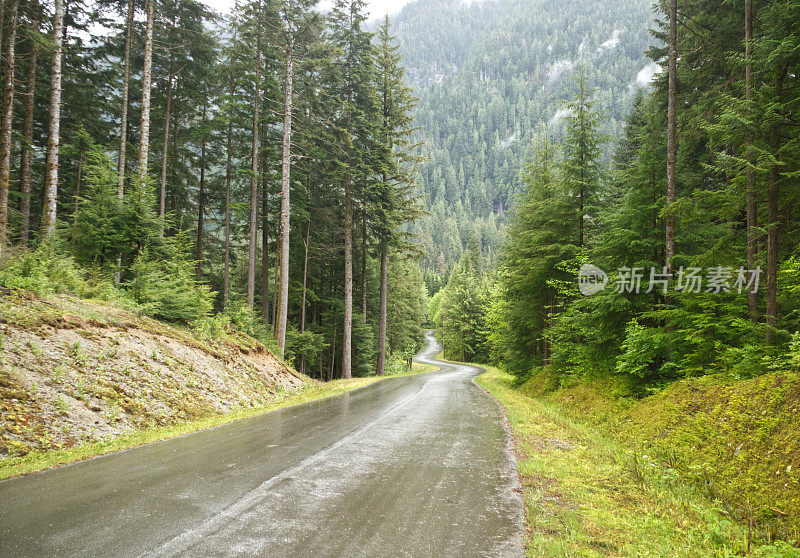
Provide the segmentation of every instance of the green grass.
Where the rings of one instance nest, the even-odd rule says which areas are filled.
[[[529,396],[513,386],[513,376],[486,365],[488,371],[476,380],[504,406],[515,437],[528,525],[527,542],[528,555],[537,557],[650,556],[657,557],[738,556],[747,555],[748,530],[730,518],[720,504],[709,499],[692,486],[681,481],[677,472],[647,455],[639,453],[611,439],[601,431],[569,417],[554,403],[543,398]],[[797,550],[782,543],[751,549],[755,556],[798,556]]]
[[[316,383],[307,383],[301,389],[280,395],[273,401],[266,405],[238,410],[224,414],[211,415],[203,418],[172,425],[152,427],[125,433],[105,441],[86,444],[60,450],[29,454],[23,457],[6,459],[0,462],[0,480],[75,462],[110,453],[215,427],[287,407],[312,401],[336,396],[372,383],[380,378],[374,377],[336,380],[322,384]]]
[[[401,373],[390,375],[393,376],[403,376],[420,374],[432,372],[438,370],[439,368],[438,366],[427,364],[421,363],[414,361],[412,365],[411,369]]]

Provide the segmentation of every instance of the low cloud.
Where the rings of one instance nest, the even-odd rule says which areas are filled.
[[[576,63],[571,60],[567,59],[563,59],[553,63],[548,71],[547,80],[551,83],[559,78],[566,72],[570,70],[574,67]]]
[[[563,108],[558,110],[557,110],[553,117],[550,119],[549,124],[550,128],[553,128],[557,126],[563,118],[568,117],[573,115],[572,109],[568,108]]]
[[[661,69],[659,65],[654,62],[650,62],[645,66],[637,73],[636,80],[636,84],[642,87],[649,85],[653,80],[655,76]]]
[[[621,30],[615,29],[612,34],[611,38],[604,42],[597,48],[597,52],[600,53],[616,48],[620,43],[620,38]]]

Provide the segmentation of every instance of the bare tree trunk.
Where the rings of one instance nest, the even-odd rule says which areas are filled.
[[[755,163],[752,151],[752,133],[748,130],[746,138],[746,157],[747,161],[746,180],[747,248],[747,261],[748,269],[753,270],[757,267],[758,236],[757,225],[757,203],[755,187],[755,179],[753,167]],[[753,99],[753,82],[752,49],[752,0],[745,0],[745,52],[746,64],[745,68],[746,98],[748,105],[748,112]],[[758,320],[758,294],[752,288],[748,293],[748,305],[750,317],[755,324]]]
[[[3,87],[2,112],[0,128],[0,253],[1,255],[7,240],[8,216],[8,205],[10,182],[10,172],[13,116],[14,92],[15,49],[17,24],[18,0],[11,0],[9,15],[9,32],[4,46],[5,58],[5,73]]]
[[[269,232],[268,223],[269,199],[266,182],[262,187],[262,269],[261,273],[262,303],[261,307],[262,311],[262,318],[265,325],[270,325],[270,306],[271,304],[269,290],[269,283],[270,279],[269,272],[269,251],[268,240]]]
[[[284,118],[282,157],[281,203],[280,216],[280,278],[277,321],[276,326],[276,340],[282,356],[285,346],[288,310],[289,264],[290,232],[290,188],[291,154],[292,112],[293,78],[293,34],[291,19],[287,23],[287,41],[285,87]],[[290,0],[288,11],[291,18],[292,3]]]
[[[774,335],[773,329],[776,325],[777,309],[777,279],[778,257],[778,209],[780,170],[778,164],[774,164],[770,171],[768,193],[767,258],[766,321],[766,342],[770,345],[773,341]],[[775,98],[780,101],[782,94],[783,83],[786,73],[785,66],[778,71],[775,88]],[[772,144],[773,155],[778,158],[780,145],[780,128],[775,128]]]
[[[77,219],[79,211],[80,203],[80,193],[82,176],[83,166],[85,158],[85,151],[81,151],[78,162],[76,182],[76,186],[74,198],[74,205],[73,226],[77,223]]]
[[[352,313],[353,291],[353,204],[352,177],[347,177],[345,184],[345,213],[344,232],[345,264],[344,297],[344,314],[342,348],[342,377],[347,379],[352,377]]]
[[[160,185],[159,206],[159,216],[164,218],[166,210],[166,188],[168,164],[169,128],[173,86],[173,77],[172,73],[173,59],[172,47],[170,47],[170,58],[168,68],[169,73],[165,111],[161,167]]]
[[[4,44],[3,43],[3,33],[4,27],[1,23],[5,21],[5,12],[6,0],[0,0],[0,45]],[[0,52],[0,62],[2,62],[2,55]]]
[[[766,301],[766,343],[771,344],[773,340],[773,328],[775,327],[777,311],[777,235],[778,229],[777,225],[778,215],[778,187],[779,173],[777,165],[774,165],[770,172],[768,191],[768,216],[767,239],[767,278]]]
[[[49,132],[46,162],[43,211],[40,236],[43,242],[51,238],[55,230],[57,211],[57,198],[59,155],[61,108],[63,45],[65,32],[64,23],[64,0],[55,0],[55,5],[53,25],[53,40],[54,50],[51,73],[51,79],[49,111]]]
[[[197,264],[196,275],[199,280],[202,274],[203,248],[205,197],[206,154],[206,148],[207,144],[205,132],[206,120],[206,105],[204,104],[202,116],[203,135],[201,141],[200,171],[200,175],[198,197],[198,215],[196,245],[196,256]]]
[[[362,241],[361,284],[361,302],[362,324],[367,324],[367,287],[368,283],[367,272],[367,233],[366,210],[364,210],[362,214]]]
[[[23,139],[21,148],[20,169],[20,211],[22,218],[20,237],[20,241],[23,246],[27,246],[29,240],[30,226],[30,202],[32,175],[31,171],[34,124],[35,96],[36,81],[37,75],[38,45],[35,36],[38,32],[38,26],[41,9],[38,2],[34,2],[30,25],[30,57],[28,67],[28,76],[26,81],[25,100],[25,113],[23,127]]]
[[[378,347],[378,351],[376,371],[377,375],[383,375],[385,370],[386,337],[387,321],[387,301],[388,279],[388,250],[387,243],[383,241],[380,248],[380,289]]]
[[[281,257],[280,244],[276,241],[275,246],[275,255],[274,280],[272,300],[272,312],[271,325],[273,332],[273,337],[276,330],[277,307],[278,301],[279,277],[280,263]],[[279,237],[279,224],[276,225],[276,239]]]
[[[230,288],[230,233],[231,215],[230,211],[231,195],[232,167],[232,114],[228,114],[226,146],[225,200],[224,233],[224,260],[222,309],[225,310],[229,298]],[[233,103],[234,87],[233,73],[231,72],[229,88],[230,103]]]
[[[672,260],[675,255],[675,219],[672,211],[676,196],[676,162],[677,154],[676,121],[676,101],[677,75],[677,0],[670,0],[669,9],[669,43],[668,66],[668,103],[667,126],[667,178],[666,205],[667,213],[665,223],[666,234],[665,251],[665,262],[667,274],[672,274],[673,268]]]
[[[146,181],[148,174],[149,136],[151,101],[152,67],[154,12],[154,0],[147,0],[147,19],[144,52],[142,87],[142,99],[140,127],[140,134],[138,168],[138,179],[142,185]]]
[[[126,27],[126,40],[124,52],[124,62],[120,132],[119,156],[118,167],[118,198],[122,199],[124,192],[126,161],[127,135],[129,100],[130,65],[130,54],[131,48],[134,8],[133,0],[128,0],[127,6]]]
[[[308,259],[310,230],[311,222],[309,218],[303,241],[304,245],[303,275],[302,284],[301,307],[300,325],[299,329],[300,333],[305,332],[306,326],[307,283]],[[300,369],[301,373],[305,373],[306,365],[306,357],[303,355],[300,362]]]
[[[250,193],[249,238],[249,252],[247,286],[247,303],[252,309],[255,298],[255,274],[257,250],[258,215],[259,136],[260,104],[261,54],[261,0],[258,1],[257,27],[257,38],[255,67],[255,87],[254,98],[252,158]]]
[[[304,245],[304,254],[303,273],[302,288],[301,305],[300,328],[300,332],[303,333],[306,328],[306,315],[307,293],[307,282],[308,260],[310,233],[311,221],[309,220],[303,241]]]
[[[332,380],[334,375],[334,371],[336,350],[337,332],[336,323],[334,323],[333,336],[332,350],[331,355],[331,364],[328,376],[328,381]]]

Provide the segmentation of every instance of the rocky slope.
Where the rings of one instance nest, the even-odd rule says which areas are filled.
[[[60,297],[43,300],[27,292],[6,289],[0,295],[0,459],[106,439],[131,429],[168,424],[267,403],[286,391],[300,388],[308,379],[292,370],[254,339],[230,330],[211,340],[188,328],[175,327],[130,313],[111,304]]]

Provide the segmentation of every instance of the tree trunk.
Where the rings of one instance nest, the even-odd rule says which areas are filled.
[[[223,290],[222,309],[225,310],[228,301],[230,290],[230,233],[231,215],[230,211],[231,195],[232,167],[232,114],[229,112],[227,126],[226,151],[225,193],[224,226],[224,257]],[[234,90],[235,86],[232,72],[231,71],[229,89],[229,104],[233,103]],[[235,42],[235,30],[234,32],[234,44]]]
[[[27,246],[29,240],[30,226],[30,202],[32,175],[31,171],[34,124],[35,98],[35,93],[37,73],[38,45],[34,35],[38,32],[38,24],[41,9],[37,1],[33,7],[30,24],[31,38],[29,42],[30,46],[30,55],[25,94],[25,111],[23,127],[23,137],[20,160],[20,211],[22,219],[20,237],[20,241],[23,246]]]
[[[173,101],[171,105],[170,117],[172,122],[172,130],[170,134],[172,138],[171,144],[172,158],[180,158],[180,165],[185,168],[186,158],[186,153],[183,147],[183,138],[180,133],[182,119],[182,115],[180,111],[181,87],[181,82],[177,79],[173,84],[173,90],[172,95]],[[167,192],[167,196],[169,203],[166,212],[174,215],[177,222],[181,222],[181,217],[178,213],[179,209],[176,203],[176,196],[174,191]],[[175,234],[176,230],[174,224],[171,228],[165,230],[171,234]]]
[[[332,380],[334,376],[335,357],[336,353],[337,329],[336,324],[334,321],[333,335],[333,339],[331,357],[331,365],[329,371],[328,377],[328,381]]]
[[[287,24],[287,41],[285,87],[284,118],[282,157],[281,203],[280,216],[280,278],[277,321],[276,326],[276,340],[282,357],[285,345],[288,311],[290,226],[290,188],[291,154],[292,110],[293,80],[293,31],[290,20]],[[292,2],[289,1],[289,14],[291,14]]]
[[[61,109],[62,75],[63,44],[65,31],[64,20],[64,0],[55,0],[55,5],[53,25],[53,40],[54,50],[51,73],[51,80],[49,110],[49,132],[46,162],[43,211],[40,236],[43,242],[51,238],[55,230],[57,211],[57,197],[59,153]]]
[[[752,151],[752,133],[748,130],[746,137],[746,157],[747,161],[746,180],[747,250],[747,261],[748,269],[753,270],[757,267],[758,233],[757,228],[757,201],[755,187],[755,179],[753,167],[755,163]],[[749,113],[752,109],[751,104],[753,100],[753,72],[752,59],[752,0],[745,0],[745,52],[746,64],[745,68],[746,98]],[[747,292],[749,313],[752,322],[756,323],[758,319],[758,293],[752,289]]]
[[[159,204],[159,217],[165,217],[166,189],[168,162],[169,128],[171,107],[173,88],[173,77],[172,73],[173,61],[173,56],[172,47],[170,44],[170,57],[168,65],[168,81],[164,121],[164,129],[162,151]]]
[[[300,325],[299,329],[300,333],[305,332],[306,326],[307,283],[308,259],[310,230],[311,221],[309,220],[303,241],[304,245],[303,275],[302,284],[301,307]],[[301,373],[305,373],[306,363],[306,357],[303,355],[300,362],[300,369]]]
[[[144,52],[140,130],[139,155],[137,172],[140,184],[144,184],[148,175],[149,137],[151,98],[152,72],[153,36],[154,18],[154,0],[147,0],[147,19]]]
[[[387,243],[383,241],[380,248],[380,288],[378,346],[378,351],[376,371],[377,375],[383,375],[385,370],[386,337],[387,321],[387,302],[388,280],[388,250]]]
[[[134,9],[133,0],[128,0],[127,6],[126,29],[126,40],[124,52],[124,61],[120,133],[119,155],[118,168],[118,198],[122,199],[124,192],[126,161],[127,135],[129,99],[130,65],[130,56],[132,36]]]
[[[197,278],[200,279],[202,274],[203,248],[205,197],[206,153],[206,145],[207,145],[205,132],[206,120],[206,107],[204,103],[202,117],[203,135],[201,141],[200,170],[200,175],[198,197],[198,210],[197,233],[196,242]]]
[[[16,39],[18,0],[11,0],[9,15],[9,29],[4,50],[5,56],[5,73],[3,87],[2,112],[0,128],[0,253],[1,255],[7,240],[8,216],[8,205],[10,182],[10,173],[14,96],[15,43]]]
[[[73,226],[76,225],[79,211],[80,193],[82,176],[83,166],[85,158],[85,151],[81,151],[78,161],[75,195],[74,196],[74,205]]]
[[[0,45],[4,44],[3,43],[3,33],[4,27],[2,24],[5,20],[5,10],[6,0],[0,0]],[[0,51],[0,62],[2,62],[2,54]]]
[[[676,196],[676,163],[677,153],[676,120],[677,56],[677,0],[670,0],[669,9],[669,43],[668,66],[668,103],[667,126],[667,168],[666,207],[667,213],[665,221],[666,238],[665,247],[665,258],[666,272],[671,275],[673,270],[673,259],[675,255],[675,219],[672,211]]]
[[[261,211],[263,215],[261,225],[261,315],[266,325],[270,325],[270,314],[269,309],[271,302],[269,296],[269,199],[266,181],[262,187],[261,196]],[[272,319],[275,319],[275,310],[273,306],[272,315]],[[275,266],[279,265],[276,259]]]
[[[361,284],[361,302],[362,324],[367,324],[367,287],[368,283],[367,272],[367,233],[366,208],[362,214],[362,241]]]
[[[301,309],[300,324],[300,333],[304,332],[306,328],[306,315],[307,293],[307,282],[308,260],[311,221],[309,220],[303,241],[304,245],[303,279],[302,282]]]
[[[767,278],[766,301],[766,343],[771,344],[773,340],[773,328],[775,327],[777,311],[777,235],[778,229],[777,225],[778,213],[778,186],[779,174],[778,165],[771,167],[768,190],[768,217],[767,240]]]
[[[348,379],[352,377],[352,313],[353,291],[353,204],[352,177],[347,177],[345,184],[345,211],[344,234],[345,262],[344,297],[344,314],[342,348],[342,378]]]
[[[767,239],[767,281],[766,304],[766,341],[768,345],[773,342],[774,334],[773,330],[776,324],[777,310],[777,279],[778,257],[778,209],[780,170],[779,164],[774,164],[770,171],[768,191],[768,216]],[[780,102],[782,95],[783,82],[786,74],[785,66],[777,72],[775,91],[775,99]],[[779,157],[780,141],[780,128],[776,128],[773,133],[772,150],[775,157]]]
[[[276,241],[275,246],[275,255],[274,280],[272,300],[272,318],[271,325],[273,332],[273,338],[276,331],[277,308],[278,302],[279,276],[281,255],[280,244]],[[276,239],[279,237],[279,222],[276,225]]]
[[[253,123],[252,154],[250,193],[249,238],[249,245],[247,287],[247,303],[252,309],[255,298],[255,276],[257,249],[258,215],[259,139],[260,101],[261,55],[261,1],[259,0],[257,16],[257,38],[255,64],[255,79]]]

